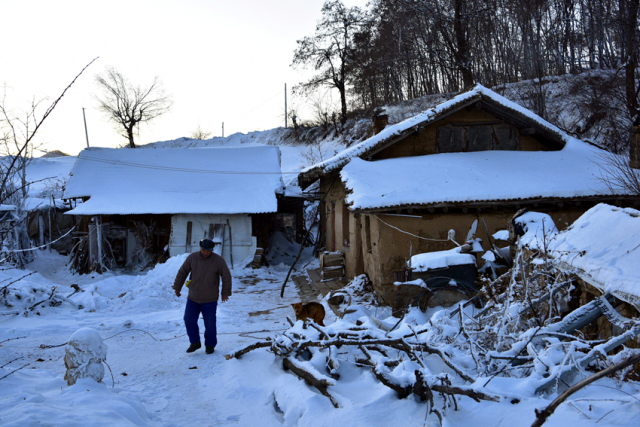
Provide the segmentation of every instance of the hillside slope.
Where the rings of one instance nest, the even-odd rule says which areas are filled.
[[[625,108],[623,78],[613,70],[594,70],[586,73],[545,78],[541,82],[536,79],[491,88],[519,105],[529,109],[570,134],[617,152],[625,152],[628,148],[628,133],[631,123]],[[228,147],[262,145],[276,145],[281,147],[283,172],[291,173],[331,157],[343,149],[372,135],[372,111],[360,111],[352,114],[343,130],[338,123],[312,127],[301,127],[297,130],[279,127],[271,130],[251,132],[246,134],[238,133],[225,137],[217,137],[205,140],[185,138],[148,144],[140,148],[199,147]],[[382,107],[389,118],[389,125],[400,122],[449,99],[455,94],[438,94],[409,100],[398,104]]]

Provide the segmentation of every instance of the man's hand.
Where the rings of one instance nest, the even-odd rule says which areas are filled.
[[[229,300],[229,296],[222,296],[222,302],[227,302]]]
[[[179,297],[181,296],[181,294],[180,290],[176,289],[174,289],[175,291],[176,296]]]

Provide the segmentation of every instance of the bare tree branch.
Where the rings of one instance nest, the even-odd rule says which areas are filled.
[[[156,76],[148,87],[134,86],[126,77],[113,67],[107,67],[104,73],[96,75],[95,80],[103,96],[94,96],[98,103],[98,110],[104,113],[108,120],[116,124],[120,135],[128,139],[130,148],[135,148],[134,134],[140,123],[148,123],[170,110],[172,103],[171,98],[165,94],[160,78]]]

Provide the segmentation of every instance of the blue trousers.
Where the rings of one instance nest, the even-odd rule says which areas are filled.
[[[217,301],[200,304],[188,299],[187,300],[184,316],[184,320],[189,340],[191,344],[197,344],[201,342],[199,333],[198,320],[200,313],[202,313],[205,327],[205,332],[204,334],[206,347],[215,347],[217,343],[216,314],[217,306]]]

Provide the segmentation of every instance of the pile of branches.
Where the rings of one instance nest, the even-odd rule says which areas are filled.
[[[62,295],[58,287],[38,286],[31,282],[20,282],[27,277],[35,273],[32,272],[10,282],[5,284],[0,283],[0,315],[22,315],[27,318],[30,314],[40,315],[40,309],[47,307],[58,307],[65,303],[69,304],[75,307],[82,308],[68,298],[82,290],[76,285],[72,285],[73,291],[66,296]]]
[[[132,257],[132,262],[137,265],[144,267],[149,266],[154,260],[154,244],[155,236],[158,232],[156,223],[152,220],[149,225],[148,225],[141,221],[132,221],[135,227],[135,231],[134,235],[137,243],[135,252]]]
[[[436,312],[427,323],[417,324],[414,319],[423,318],[417,312],[413,316],[411,311],[393,328],[387,328],[383,321],[371,317],[362,316],[354,323],[341,318],[327,328],[299,321],[283,333],[247,346],[224,357],[239,358],[251,351],[263,348],[281,357],[284,368],[294,373],[327,397],[336,409],[340,405],[330,390],[340,378],[340,364],[349,363],[371,371],[380,382],[395,391],[400,399],[414,394],[428,403],[428,413],[435,413],[441,421],[446,407],[457,406],[455,396],[464,396],[476,400],[499,401],[513,396],[487,388],[495,377],[512,377],[529,381],[538,394],[554,392],[567,374],[590,369],[597,370],[615,365],[633,352],[627,349],[612,357],[610,351],[640,332],[640,322],[624,318],[624,334],[607,340],[588,340],[577,331],[567,327],[584,316],[588,317],[590,308],[585,306],[571,312],[572,293],[574,285],[572,272],[556,267],[543,250],[532,250],[524,248],[517,252],[512,266],[505,274],[486,284],[477,298],[485,300],[484,309],[477,309],[471,300],[458,306]],[[443,409],[436,408],[434,395],[440,395]],[[434,364],[434,356],[449,368],[442,374],[441,363]]]
[[[329,399],[334,407],[339,408],[339,403],[329,390],[340,377],[340,364],[344,357],[338,358],[338,348],[344,354],[353,355],[353,362],[358,366],[369,369],[381,383],[397,392],[399,398],[404,398],[414,393],[429,404],[429,411],[436,414],[441,420],[442,414],[434,405],[434,393],[439,393],[444,399],[445,407],[452,403],[457,406],[455,395],[462,395],[477,400],[500,401],[501,397],[470,386],[475,380],[464,367],[459,366],[443,349],[426,342],[423,337],[429,328],[415,329],[410,326],[392,336],[370,324],[355,325],[341,319],[329,327],[320,327],[313,323],[299,321],[295,324],[289,320],[292,327],[280,335],[252,344],[224,357],[228,360],[234,358],[239,358],[250,351],[265,347],[282,358],[283,367],[303,379]],[[424,361],[427,355],[436,355],[452,370],[453,375],[432,372]],[[326,373],[322,373],[323,367]]]
[[[102,259],[98,260],[92,257],[89,238],[91,237],[87,235],[79,237],[77,242],[72,249],[70,255],[70,260],[68,264],[69,269],[72,273],[87,274],[95,271],[100,274],[106,271],[116,269],[116,264],[115,257],[109,241],[105,236],[105,232],[103,232],[102,244]],[[105,231],[109,227],[105,223]]]

